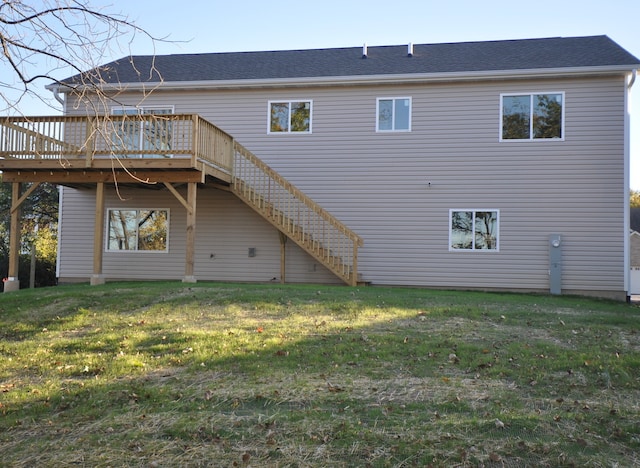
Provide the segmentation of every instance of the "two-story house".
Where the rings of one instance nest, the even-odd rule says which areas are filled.
[[[65,116],[22,123],[4,119],[0,166],[19,200],[21,182],[51,181],[61,185],[58,275],[61,282],[156,279],[404,285],[439,288],[528,291],[587,294],[625,299],[629,291],[629,95],[640,61],[606,36],[283,51],[126,57],[93,71],[110,100],[88,103],[82,76],[49,87],[65,101]],[[14,142],[29,140],[27,149]]]

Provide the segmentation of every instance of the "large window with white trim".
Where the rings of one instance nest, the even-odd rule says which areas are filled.
[[[478,251],[497,251],[499,244],[499,210],[450,209],[449,250]]]
[[[269,120],[268,133],[311,133],[312,125],[312,101],[308,100],[293,100],[289,101],[269,101]]]
[[[501,94],[501,140],[528,140],[551,139],[564,139],[564,92],[553,92],[551,93],[511,94]]]
[[[393,98],[377,98],[377,123],[376,130],[379,132],[407,132],[411,130],[411,105],[412,101],[410,97],[397,97]]]
[[[167,238],[169,222],[169,209],[109,209],[107,213],[108,219],[108,236],[107,251],[143,251],[166,252],[168,248]]]

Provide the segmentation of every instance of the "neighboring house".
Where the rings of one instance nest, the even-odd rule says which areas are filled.
[[[630,211],[630,261],[631,268],[630,277],[630,286],[629,293],[635,295],[640,295],[640,208],[632,208]]]
[[[16,183],[47,179],[61,183],[58,275],[61,282],[122,279],[168,279],[264,282],[271,281],[417,286],[439,288],[577,293],[625,299],[629,293],[629,136],[628,95],[640,61],[605,36],[288,51],[126,57],[102,68],[105,89],[117,92],[117,100],[104,109],[122,124],[109,139],[118,148],[102,155],[112,166],[97,160],[58,171],[42,165],[28,177],[17,164],[0,162],[6,180]],[[345,234],[346,241],[320,240],[323,229],[310,232],[316,221],[296,217],[287,202],[268,201],[277,182],[279,188],[292,184],[320,206],[310,209]],[[65,115],[87,116],[70,87],[79,82],[75,76],[52,91],[65,94]],[[218,127],[213,160],[198,156],[209,140],[198,137],[209,122]],[[192,141],[194,178],[181,166],[179,138]],[[183,114],[197,114],[205,120],[182,131]],[[262,185],[245,167],[269,172],[269,182]],[[136,172],[137,179],[109,174],[126,166]],[[64,132],[52,145],[68,139],[70,119]],[[286,200],[306,198],[292,188]],[[74,150],[80,158],[88,145],[79,143]],[[133,157],[146,160],[144,169]],[[150,176],[155,184],[142,183]]]
[[[631,232],[630,237],[631,263],[631,267],[640,269],[640,208],[631,208],[630,226]]]
[[[636,231],[632,231],[630,236],[631,250],[631,267],[636,268],[640,268],[640,232]]]

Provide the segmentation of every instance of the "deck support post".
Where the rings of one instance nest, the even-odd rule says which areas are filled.
[[[104,284],[105,280],[102,270],[103,253],[104,243],[104,224],[105,220],[104,207],[104,183],[98,182],[96,186],[95,222],[94,229],[93,256],[93,273],[90,282],[92,286]]]
[[[283,232],[279,231],[280,247],[280,283],[285,285],[286,279],[286,244],[288,238]]]
[[[188,205],[187,212],[186,241],[185,274],[182,283],[194,283],[197,281],[194,274],[195,254],[195,241],[196,219],[196,205],[197,183],[191,181],[188,185],[187,202]]]
[[[18,276],[21,226],[20,221],[20,207],[21,203],[20,198],[21,183],[15,181],[12,185],[12,202],[11,213],[10,238],[9,255],[8,276],[4,281],[4,292],[18,291],[20,287],[20,282]]]
[[[350,285],[354,287],[358,285],[358,245],[359,245],[357,240],[354,240],[353,245],[353,255],[352,276]]]

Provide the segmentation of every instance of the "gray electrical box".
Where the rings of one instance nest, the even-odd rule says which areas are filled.
[[[562,291],[562,238],[561,234],[551,234],[549,237],[549,242],[548,246],[549,250],[549,271],[550,293],[559,295]]]

